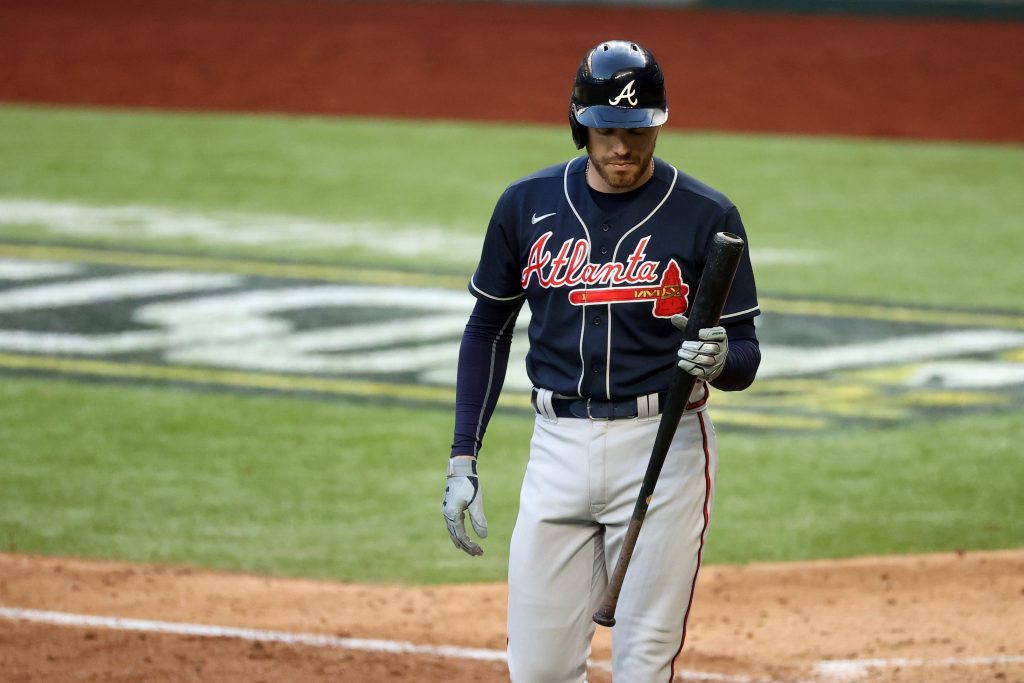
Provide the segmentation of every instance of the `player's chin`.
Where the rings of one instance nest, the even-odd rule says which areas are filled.
[[[605,179],[613,187],[630,187],[636,184],[640,176],[639,167],[634,165],[620,166],[611,165],[606,167]]]

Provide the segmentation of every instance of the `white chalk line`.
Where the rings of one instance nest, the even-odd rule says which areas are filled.
[[[0,618],[71,627],[89,627],[113,630],[244,640],[383,653],[424,655],[476,661],[507,661],[506,651],[445,645],[418,645],[410,642],[342,637],[311,633],[292,632],[79,614],[20,608],[0,607]],[[965,667],[999,665],[1024,665],[1024,655],[994,655],[966,657],[821,660],[812,666],[817,678],[805,683],[853,681],[867,676],[872,669],[935,667]],[[690,670],[677,672],[677,679],[684,681],[710,681],[720,683],[777,683],[777,679]],[[606,661],[590,661],[592,668],[611,671],[610,663]]]
[[[1004,664],[1015,665],[1024,665],[1024,655],[992,655],[994,656],[972,657],[911,658],[866,659],[854,660],[826,660],[815,664],[815,672],[828,681],[850,681],[865,677],[874,669],[941,667],[966,667],[999,665]]]
[[[484,661],[504,660],[504,652],[492,650],[444,646],[423,646],[408,642],[341,637],[322,634],[290,632],[175,622],[89,615],[29,609],[0,607],[0,617],[11,620],[75,627],[87,627],[115,630],[243,640],[402,654],[421,654]]]
[[[255,641],[394,654],[408,654],[434,656],[477,661],[507,661],[506,651],[443,645],[436,646],[418,645],[410,642],[340,637],[321,634],[279,631],[103,616],[89,615],[19,608],[0,607],[0,618],[71,627],[87,627],[114,630]],[[710,681],[722,683],[771,683],[747,676],[733,676],[709,672],[681,671],[678,678],[684,681]],[[610,663],[594,660],[590,665],[605,670],[610,670]]]

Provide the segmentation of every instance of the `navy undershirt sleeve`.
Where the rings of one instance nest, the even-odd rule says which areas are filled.
[[[477,455],[482,445],[483,436],[498,399],[504,381],[509,358],[513,331],[522,303],[500,304],[478,299],[467,323],[460,347],[457,376],[454,436],[451,455]]]
[[[747,388],[753,383],[761,358],[753,317],[744,320],[728,323],[724,325],[729,342],[729,351],[726,364],[721,374],[711,383],[713,387],[725,391],[739,391]]]

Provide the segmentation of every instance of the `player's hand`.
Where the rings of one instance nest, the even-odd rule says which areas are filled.
[[[703,328],[698,331],[699,340],[683,341],[678,352],[678,366],[686,372],[702,380],[709,382],[713,380],[721,373],[724,368],[728,354],[728,339],[725,329],[720,326],[708,328]],[[671,323],[680,330],[685,330],[688,320],[685,315],[678,314],[671,317]]]
[[[483,555],[483,549],[469,537],[465,525],[465,513],[468,509],[471,522],[475,531],[480,538],[486,538],[488,534],[487,522],[484,515],[482,490],[476,468],[476,458],[472,456],[455,456],[449,459],[449,468],[442,511],[447,524],[448,531],[455,546],[473,556]]]

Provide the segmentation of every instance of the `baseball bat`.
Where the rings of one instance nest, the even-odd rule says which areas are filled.
[[[676,366],[648,465],[618,559],[593,620],[599,625],[611,627],[615,624],[615,612],[625,575],[629,564],[657,482],[671,443],[697,378]],[[745,246],[743,239],[731,233],[715,233],[693,303],[688,312],[688,321],[683,336],[683,340],[697,340],[700,329],[717,326]]]

